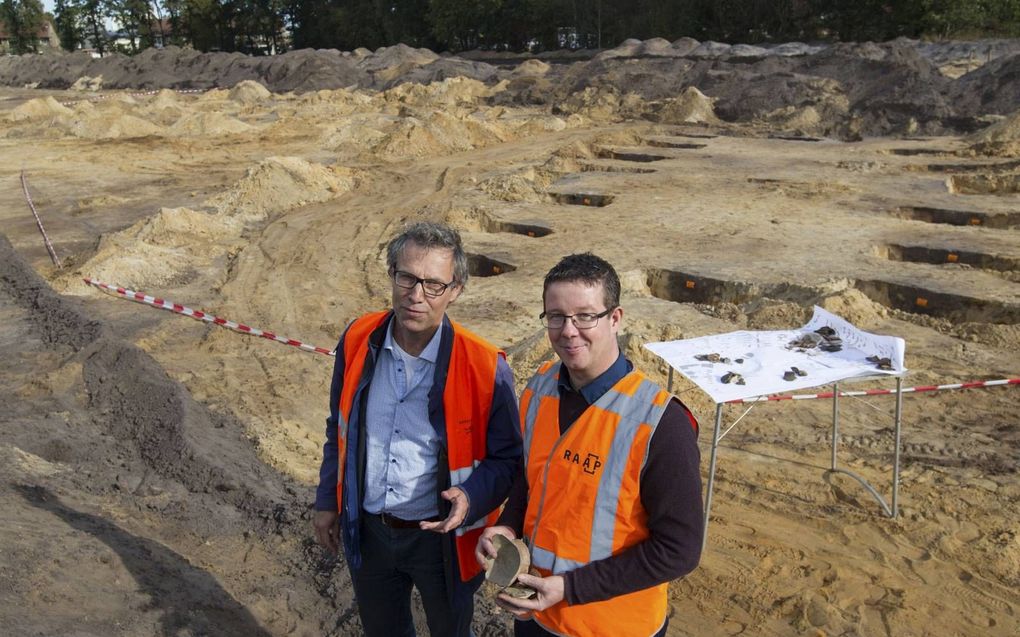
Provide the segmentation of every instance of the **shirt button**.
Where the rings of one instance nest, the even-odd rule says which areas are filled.
[[[388,489],[389,492],[393,492],[395,490],[391,487],[389,488]]]
[[[391,463],[395,463],[397,462],[395,458],[393,459],[391,459]]]

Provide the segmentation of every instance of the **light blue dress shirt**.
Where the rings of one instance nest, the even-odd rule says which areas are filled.
[[[375,367],[366,406],[366,455],[364,509],[370,513],[387,513],[406,520],[429,519],[439,514],[437,499],[439,453],[443,442],[428,418],[428,396],[432,387],[442,331],[438,330],[417,359],[402,350],[393,338],[393,321],[391,321]]]

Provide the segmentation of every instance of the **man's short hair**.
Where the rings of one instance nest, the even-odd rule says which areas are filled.
[[[454,275],[454,284],[463,288],[466,284],[469,276],[467,258],[463,249],[460,235],[457,230],[445,224],[434,222],[417,222],[407,227],[389,242],[387,249],[387,267],[391,274],[396,268],[398,258],[407,244],[411,242],[426,250],[441,249],[449,249],[453,252]]]
[[[562,258],[545,276],[543,291],[543,306],[545,299],[546,293],[551,284],[559,282],[583,282],[592,287],[601,283],[603,287],[603,299],[607,309],[611,309],[619,306],[621,286],[619,278],[613,266],[603,259],[589,252],[578,254],[573,254]]]

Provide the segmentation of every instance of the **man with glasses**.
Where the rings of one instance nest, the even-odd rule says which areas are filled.
[[[479,562],[495,554],[492,536],[525,537],[530,547],[532,564],[540,575],[520,575],[518,582],[537,591],[532,598],[515,598],[501,592],[496,601],[515,616],[514,635],[629,636],[665,635],[668,613],[667,584],[695,569],[700,557],[703,525],[697,423],[687,408],[640,372],[622,355],[617,339],[623,315],[618,275],[609,263],[588,252],[565,257],[545,276],[541,319],[560,362],[545,362],[527,385],[520,402],[525,461],[497,524],[482,533],[475,555]]]
[[[446,309],[461,293],[468,278],[467,261],[457,231],[440,223],[418,223],[407,228],[387,245],[387,265],[392,284],[392,309],[363,315],[348,326],[337,347],[325,443],[313,525],[318,542],[336,554],[342,538],[364,632],[369,637],[415,636],[410,604],[412,586],[419,590],[431,636],[469,636],[474,594],[481,581],[481,569],[472,554],[484,527],[492,524],[520,466],[521,440],[512,374],[501,351],[446,317]]]

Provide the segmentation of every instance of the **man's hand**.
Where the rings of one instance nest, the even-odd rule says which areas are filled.
[[[328,511],[316,511],[313,520],[313,525],[317,542],[335,555],[339,552],[339,513],[336,511]]]
[[[544,610],[562,601],[564,597],[564,577],[556,575],[544,578],[522,573],[515,582],[533,588],[538,592],[533,598],[527,599],[515,598],[503,593],[498,594],[496,599],[499,606],[512,614],[518,619],[524,620],[529,619],[534,611]]]
[[[452,487],[440,493],[441,497],[451,503],[451,509],[449,514],[446,519],[440,521],[432,522],[422,521],[419,525],[422,530],[428,530],[440,533],[446,533],[459,527],[463,522],[467,515],[469,508],[469,501],[465,492],[460,487]]]
[[[485,529],[479,538],[475,551],[476,560],[483,569],[487,567],[487,560],[496,557],[497,552],[493,544],[492,539],[495,535],[502,535],[507,538],[512,540],[516,538],[514,530],[507,526],[493,526]]]

